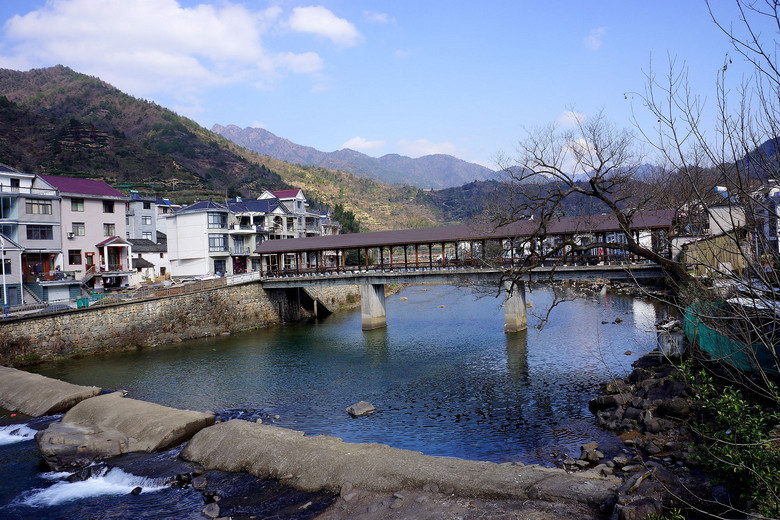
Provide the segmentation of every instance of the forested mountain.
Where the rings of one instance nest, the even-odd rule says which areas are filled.
[[[215,124],[211,130],[248,149],[291,163],[340,170],[380,181],[387,184],[400,185],[405,184],[425,189],[430,188],[438,189],[457,186],[474,181],[496,179],[496,172],[477,164],[467,162],[449,155],[439,154],[423,156],[415,159],[397,154],[390,154],[375,158],[350,149],[344,149],[333,152],[323,152],[311,147],[299,145],[261,128],[240,128],[234,125],[223,126]]]
[[[26,172],[97,178],[101,178],[120,189],[134,188],[147,193],[167,196],[183,203],[206,197],[255,196],[267,189],[300,186],[314,203],[332,208],[339,203],[352,212],[366,230],[429,226],[439,223],[438,211],[419,199],[417,188],[387,186],[372,180],[321,168],[292,165],[246,149],[159,105],[130,96],[97,78],[78,73],[63,66],[22,72],[0,68],[0,162]]]

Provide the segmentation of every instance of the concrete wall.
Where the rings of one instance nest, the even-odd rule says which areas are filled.
[[[267,291],[257,282],[195,293],[123,304],[68,311],[55,315],[0,321],[0,365],[18,366],[44,359],[122,350],[128,348],[149,348],[195,338],[212,336],[279,324],[284,320],[306,319],[312,316],[308,311],[297,308],[297,298],[284,291]],[[359,291],[358,286],[319,289],[319,296],[332,310],[353,303]]]

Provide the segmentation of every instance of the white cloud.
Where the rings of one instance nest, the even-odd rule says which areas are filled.
[[[350,139],[341,145],[340,149],[348,148],[354,150],[370,150],[385,147],[385,141],[381,140],[369,141],[362,137],[357,136]]]
[[[404,154],[414,158],[426,155],[439,154],[443,154],[454,155],[456,151],[456,146],[452,143],[448,142],[434,143],[425,139],[419,139],[414,141],[402,140],[398,143]]]
[[[318,35],[329,39],[337,44],[345,46],[354,46],[362,40],[362,36],[350,22],[335,15],[329,10],[321,6],[313,6],[309,7],[294,7],[292,14],[287,22],[287,26],[294,31]]]
[[[367,21],[372,23],[381,24],[394,23],[396,20],[386,13],[381,13],[369,11],[364,11],[364,17]]]
[[[323,69],[323,64],[322,60],[318,54],[314,52],[308,52],[300,54],[289,52],[278,53],[274,62],[278,67],[286,69],[296,73],[313,73]]]
[[[273,84],[285,72],[312,74],[324,67],[317,53],[270,52],[262,45],[262,37],[279,21],[282,11],[278,6],[254,11],[240,5],[222,1],[218,7],[206,4],[184,7],[176,0],[50,0],[37,10],[10,18],[3,27],[6,44],[0,51],[0,66],[24,70],[31,68],[64,64],[80,72],[96,76],[132,94],[145,97],[155,92],[170,92],[182,96],[196,93],[213,86],[243,82],[266,88]]]
[[[256,120],[251,123],[250,127],[253,128],[267,129],[267,125],[263,122],[258,120]]]
[[[584,40],[586,47],[590,50],[598,50],[602,47],[603,43],[604,36],[608,28],[606,27],[599,27],[591,30],[588,36]]]
[[[580,113],[575,111],[570,110],[568,111],[564,111],[559,117],[557,121],[559,126],[563,128],[570,128],[578,125],[584,123],[586,118],[585,114]]]

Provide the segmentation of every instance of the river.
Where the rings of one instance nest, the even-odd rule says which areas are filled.
[[[128,396],[174,407],[250,415],[307,433],[334,435],[350,442],[377,442],[430,454],[499,462],[513,461],[553,465],[565,454],[578,456],[581,443],[596,439],[606,452],[619,449],[614,434],[600,430],[586,404],[598,392],[598,384],[614,376],[626,376],[633,360],[655,347],[654,323],[664,317],[664,308],[641,298],[558,290],[568,298],[554,308],[543,328],[538,328],[553,300],[553,290],[541,286],[528,293],[529,331],[504,335],[502,303],[492,291],[442,285],[410,287],[387,299],[387,329],[362,332],[359,311],[339,313],[317,322],[292,324],[229,336],[192,341],[158,348],[42,364],[32,370],[73,383],[128,390]],[[31,505],[29,497],[51,485],[41,475],[32,441],[0,445],[0,464],[17,476],[15,484],[0,487],[0,515],[43,507],[38,516],[55,515],[56,504]],[[360,400],[370,401],[379,411],[370,417],[351,419],[344,408]],[[91,497],[68,501],[85,508]],[[0,421],[10,415],[0,411]]]

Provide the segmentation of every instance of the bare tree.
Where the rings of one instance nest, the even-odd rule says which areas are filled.
[[[528,242],[543,237],[550,226],[563,215],[608,212],[617,220],[626,237],[625,243],[597,244],[601,247],[617,248],[660,265],[676,285],[679,309],[693,329],[700,331],[699,344],[711,342],[709,353],[715,363],[710,375],[717,385],[703,384],[704,407],[720,418],[697,432],[715,465],[749,488],[742,502],[729,506],[757,519],[780,517],[780,392],[777,384],[780,365],[780,293],[778,229],[780,225],[780,48],[780,4],[775,0],[734,0],[738,19],[733,23],[724,22],[713,4],[706,3],[711,17],[731,47],[715,77],[715,95],[708,98],[691,90],[686,65],[670,58],[667,73],[659,75],[651,68],[647,73],[647,83],[637,110],[647,110],[658,125],[650,127],[637,124],[635,132],[614,128],[601,113],[592,118],[576,117],[573,128],[548,127],[529,131],[518,147],[516,156],[498,158],[511,190],[494,218],[496,223],[533,219],[537,230]],[[634,217],[643,209],[676,209],[675,239],[685,244],[683,257],[674,259],[637,241],[631,232]],[[524,259],[525,270],[563,252],[595,246],[571,240]],[[734,80],[729,76],[736,60],[751,67],[752,75]],[[749,395],[745,402],[740,399],[727,388],[737,388]]]
[[[659,264],[676,284],[691,283],[691,277],[680,264],[668,257],[664,247],[649,247],[639,241],[634,233],[636,215],[643,210],[669,209],[669,200],[664,194],[670,177],[662,168],[652,168],[643,163],[643,155],[636,150],[637,140],[632,132],[615,128],[602,113],[593,118],[576,117],[574,128],[563,129],[554,125],[528,132],[526,138],[519,143],[516,157],[500,156],[499,165],[508,182],[509,192],[500,211],[495,213],[494,220],[500,224],[519,219],[533,220],[537,230],[524,240],[530,243],[545,236],[550,225],[565,215],[582,215],[583,233],[587,233],[587,214],[608,212],[616,219],[624,237],[624,241],[605,243],[596,242],[578,243],[574,240],[558,242],[542,252],[536,251],[525,260],[528,269],[564,252],[571,254],[596,248],[619,250]]]

